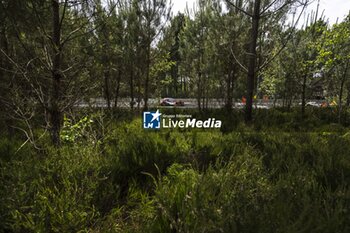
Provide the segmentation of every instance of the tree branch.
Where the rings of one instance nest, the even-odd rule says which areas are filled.
[[[253,17],[253,15],[243,9],[239,7],[235,4],[230,1],[231,0],[226,0],[226,1],[228,4],[241,12],[250,17]]]
[[[231,49],[231,53],[237,64],[242,68],[244,72],[248,73],[248,69],[237,59],[231,47],[230,51]]]
[[[273,57],[271,58],[261,65],[257,70],[258,71],[263,69],[264,68],[276,58],[283,50],[286,46],[289,40],[294,32],[297,25],[302,15],[302,14],[306,8],[307,4],[305,4],[298,17],[293,27],[286,40],[282,45],[282,46],[275,55],[271,56]]]
[[[273,1],[264,8],[263,9],[261,13],[261,15],[265,13],[270,7],[278,1],[279,0],[275,0]]]

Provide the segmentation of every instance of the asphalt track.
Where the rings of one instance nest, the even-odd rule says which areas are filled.
[[[190,109],[194,109],[198,108],[198,104],[196,99],[182,98],[176,98],[184,102],[184,106],[160,106],[160,99],[148,99],[148,106],[151,108],[169,108]],[[95,108],[107,108],[107,102],[102,98],[92,98],[88,101],[81,101],[76,103],[75,106],[82,108],[86,107],[86,108],[90,107]],[[283,100],[277,99],[279,100],[262,100],[258,99],[253,103],[253,108],[260,109],[268,109],[283,106]],[[225,101],[222,99],[209,99],[204,104],[205,108],[213,109],[217,109],[225,107]],[[130,108],[131,98],[120,98],[117,104],[117,108]],[[233,102],[232,107],[234,109],[242,109],[246,106],[241,101],[237,100]],[[308,100],[307,105],[318,107],[322,104],[322,100]],[[294,101],[292,105],[296,106],[300,105],[300,101]],[[145,103],[142,101],[140,101],[139,106],[141,109]],[[135,101],[134,107],[136,108],[138,107],[138,103]],[[111,106],[114,106],[114,103],[112,101]]]

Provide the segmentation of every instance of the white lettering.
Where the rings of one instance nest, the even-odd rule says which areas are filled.
[[[165,128],[211,128],[221,128],[222,122],[219,120],[214,119],[216,118],[208,118],[208,119],[204,121],[202,120],[198,120],[194,118],[192,119],[189,118],[185,120],[180,120],[164,119],[163,117],[162,122],[162,127]]]
[[[191,128],[195,127],[196,119],[187,119],[186,123],[186,127],[193,127]]]
[[[203,122],[203,127],[205,128],[209,128],[210,126],[211,120],[209,117],[209,119]]]
[[[218,119],[215,123],[214,127],[217,128],[221,128],[221,126],[222,122],[219,120]]]
[[[182,119],[181,121],[179,121],[178,125],[181,129],[182,128],[184,127],[184,123],[185,123]]]
[[[167,125],[166,122],[165,118],[164,120],[163,118],[163,128],[170,128],[170,124]]]
[[[197,121],[196,124],[197,129],[198,128],[202,128],[203,125],[203,121]]]

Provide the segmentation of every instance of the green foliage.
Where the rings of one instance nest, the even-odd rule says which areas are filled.
[[[349,174],[348,158],[344,164],[346,147],[343,152],[337,151],[333,158],[328,158],[336,147],[345,142],[334,142],[335,138],[312,135],[303,135],[293,136],[289,134],[279,135],[258,134],[243,136],[242,140],[248,142],[253,146],[247,146],[243,153],[233,157],[224,166],[214,165],[201,174],[191,167],[175,164],[168,169],[167,175],[157,181],[154,206],[159,210],[155,212],[155,219],[149,224],[147,232],[289,232],[326,232],[330,231],[345,232],[350,228],[346,223],[347,213],[346,206],[349,202],[346,197],[346,193],[349,187],[346,181],[350,177],[344,177],[344,172]],[[332,160],[343,161],[336,165],[339,171],[331,170],[329,165]],[[333,186],[328,182],[337,182]],[[336,143],[335,147],[328,145]],[[342,159],[337,156],[343,154]],[[259,146],[256,140],[261,141]]]
[[[169,232],[173,229],[177,232],[216,232],[220,231],[231,232],[236,232],[241,220],[246,221],[252,221],[256,211],[260,211],[259,206],[261,202],[267,203],[271,196],[266,177],[263,173],[261,161],[257,158],[250,157],[248,151],[239,157],[235,157],[235,162],[230,163],[218,169],[210,168],[203,174],[199,174],[196,170],[175,164],[169,169],[166,177],[158,184],[155,198],[159,209],[159,214],[154,225],[154,232]],[[250,215],[250,219],[245,217]]]
[[[86,135],[86,129],[90,127],[94,121],[90,118],[87,116],[84,117],[77,122],[73,124],[72,120],[64,116],[64,120],[62,129],[60,137],[61,137],[62,142],[73,143],[78,142],[83,137]]]
[[[350,150],[350,140],[348,129],[338,125],[320,125],[310,122],[315,130],[307,132],[291,132],[284,128],[279,130],[271,123],[265,127],[259,126],[258,132],[254,127],[246,128],[237,127],[235,131],[222,133],[218,131],[190,130],[173,130],[149,131],[142,129],[140,118],[128,123],[118,123],[110,129],[99,147],[89,144],[89,139],[85,137],[76,137],[74,143],[68,143],[59,149],[47,148],[42,151],[36,151],[27,144],[16,153],[19,143],[5,139],[0,141],[0,149],[2,156],[0,160],[0,211],[1,231],[8,232],[203,232],[348,232],[350,228],[347,220],[350,216],[348,211],[349,201],[350,160],[348,154]],[[293,118],[293,113],[278,111],[270,113],[269,117],[265,116],[266,112],[259,112],[263,122],[273,121],[283,125]]]
[[[242,135],[242,140],[251,144],[243,152],[233,157],[224,166],[216,165],[201,173],[190,167],[177,164],[172,165],[165,176],[156,183],[155,206],[158,210],[154,221],[149,224],[147,232],[280,232],[321,232],[334,231],[344,232],[350,227],[346,225],[346,206],[348,202],[346,195],[349,185],[346,181],[349,177],[344,177],[344,173],[349,174],[348,158],[344,163],[346,156],[345,148],[336,152],[332,150],[343,144],[342,140],[334,141],[338,136],[325,137],[314,134],[302,134],[294,136],[289,134],[270,135],[266,134]],[[340,161],[336,166],[338,171],[332,170],[329,161]],[[332,213],[330,216],[324,213]]]
[[[180,14],[169,23],[171,16],[169,0],[78,1],[5,0],[0,3],[0,78],[0,129],[7,128],[8,134],[1,130],[0,147],[0,232],[243,232],[345,232],[349,232],[350,207],[350,134],[346,124],[349,119],[349,108],[342,111],[342,96],[350,105],[349,59],[350,17],[330,27],[322,20],[310,18],[311,24],[301,29],[284,27],[281,23],[295,1],[261,1],[257,45],[252,44],[250,12],[254,1],[232,1],[237,7],[215,0],[197,1],[193,10],[185,15]],[[201,112],[193,115],[204,119],[208,113],[223,121],[222,130],[174,130],[148,131],[141,129],[141,119],[133,119],[134,101],[158,97],[162,94],[196,98]],[[242,110],[231,111],[232,100],[246,94],[246,68],[255,73],[258,98],[265,94],[282,100],[288,109],[256,109],[252,126],[242,123]],[[309,109],[300,117],[299,111],[290,108],[292,104],[313,97],[313,91],[325,93],[329,99],[338,100],[338,123],[334,108]],[[63,114],[89,104],[90,99],[99,101],[102,95],[111,102],[107,112],[114,116],[105,123],[102,114],[93,114],[70,120]],[[208,111],[206,104],[211,98],[227,102],[227,111]],[[245,66],[252,54],[247,52],[250,44],[257,48],[257,67]],[[49,127],[57,148],[49,147],[45,135],[36,136]],[[120,103],[128,102],[131,98],[131,113],[124,108],[118,109]],[[31,140],[15,135],[13,129],[22,130]],[[129,118],[126,122],[119,122],[120,115]],[[238,8],[246,10],[249,14],[243,14]],[[61,143],[55,138],[59,132]],[[62,131],[58,132],[63,119]]]
[[[19,142],[15,140],[11,140],[7,138],[1,138],[0,143],[0,161],[7,161],[11,160],[11,157],[15,155],[17,150],[20,146]],[[26,149],[25,147],[24,149]]]
[[[46,154],[17,154],[11,161],[1,168],[2,204],[2,216],[6,216],[2,224],[3,229],[11,229],[15,232],[78,232],[88,228],[99,214],[96,209],[93,202],[93,196],[96,191],[97,184],[103,179],[103,175],[99,173],[101,165],[98,154],[94,154],[90,148],[63,148],[59,151],[55,150],[48,150]]]
[[[350,21],[348,20],[335,25],[330,29],[324,31],[322,35],[322,40],[316,45],[319,51],[319,55],[317,58],[317,62],[322,63],[327,70],[334,69],[334,66],[344,65],[345,62],[350,59],[350,56],[348,52],[348,48],[347,43],[348,45],[350,35],[350,31],[349,27]]]

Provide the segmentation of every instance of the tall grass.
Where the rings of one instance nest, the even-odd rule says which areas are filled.
[[[178,232],[346,232],[350,232],[350,186],[350,137],[347,129],[338,125],[338,130],[332,130],[331,126],[320,125],[309,132],[290,132],[272,125],[269,127],[256,125],[247,129],[237,124],[234,131],[176,130],[146,131],[141,128],[141,123],[139,119],[127,123],[112,125],[103,138],[84,136],[75,139],[80,142],[69,141],[58,150],[47,146],[41,152],[27,145],[17,152],[20,143],[4,138],[0,140],[0,232]]]

